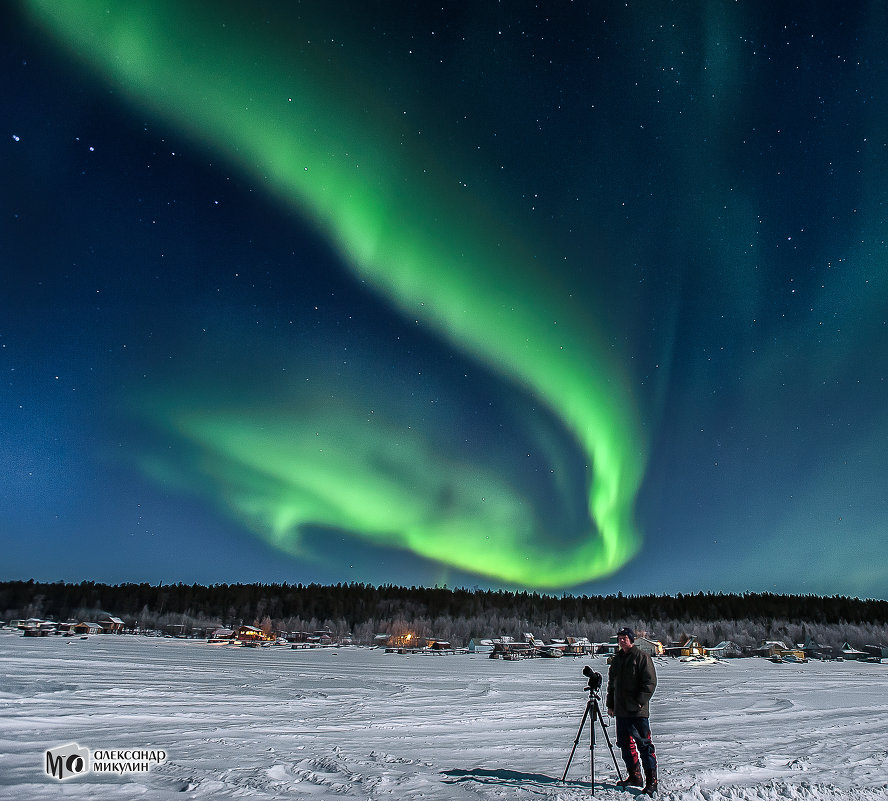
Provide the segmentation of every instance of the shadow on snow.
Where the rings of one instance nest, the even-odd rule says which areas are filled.
[[[558,777],[554,777],[543,774],[523,772],[505,769],[490,770],[478,768],[469,770],[457,769],[442,771],[445,783],[457,783],[471,781],[475,781],[480,783],[513,785],[521,783],[533,783],[541,785],[560,785],[563,781]],[[562,783],[574,787],[590,788],[594,786],[589,782],[569,780]]]

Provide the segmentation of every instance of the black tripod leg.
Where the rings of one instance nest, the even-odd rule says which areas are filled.
[[[566,776],[575,752],[584,726],[588,715],[589,715],[589,704],[587,704],[585,711],[578,729],[577,735],[574,741],[572,750],[562,777],[562,782],[566,781]],[[594,727],[594,720],[593,725]]]
[[[589,706],[593,708],[591,724],[590,725],[590,754],[591,776],[591,792],[594,797],[595,792],[595,755],[594,751],[595,745],[595,713],[597,710],[597,702],[591,697],[589,701]]]

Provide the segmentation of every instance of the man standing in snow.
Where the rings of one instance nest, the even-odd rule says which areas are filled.
[[[634,645],[635,633],[631,628],[623,628],[617,634],[619,649],[611,659],[608,675],[606,702],[608,714],[616,719],[616,744],[620,748],[629,776],[617,784],[622,787],[635,786],[644,787],[643,793],[653,795],[657,788],[657,762],[649,722],[649,702],[656,688],[657,680],[652,657]],[[641,774],[640,765],[644,771],[644,780]]]

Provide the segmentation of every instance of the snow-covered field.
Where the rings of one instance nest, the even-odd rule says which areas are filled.
[[[156,799],[303,799],[588,799],[593,794],[587,723],[565,782],[560,782],[586,705],[584,664],[606,675],[604,659],[540,659],[509,663],[480,656],[402,656],[369,649],[304,650],[219,647],[202,642],[127,636],[28,638],[0,631],[0,799]],[[707,666],[661,660],[651,722],[660,763],[661,799],[888,799],[888,665],[845,663],[774,664],[757,658]],[[73,743],[91,751],[125,749],[165,751],[166,761],[145,773],[99,774],[90,770],[60,782],[46,773],[46,750]],[[616,773],[600,727],[596,727],[594,796],[600,799],[624,799],[638,792],[613,789]]]

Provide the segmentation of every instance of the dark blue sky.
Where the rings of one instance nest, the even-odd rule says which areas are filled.
[[[273,4],[158,4],[143,16],[113,4],[107,30],[84,13],[81,26],[14,6],[3,10],[2,271],[0,278],[0,417],[2,579],[186,582],[301,581],[498,586],[591,592],[777,591],[888,597],[888,385],[886,58],[882,46],[888,18],[872,6],[620,3],[586,6],[356,4],[351,15]],[[115,68],[107,47],[124,41],[145,60],[138,75]],[[591,500],[613,489],[613,506]]]

